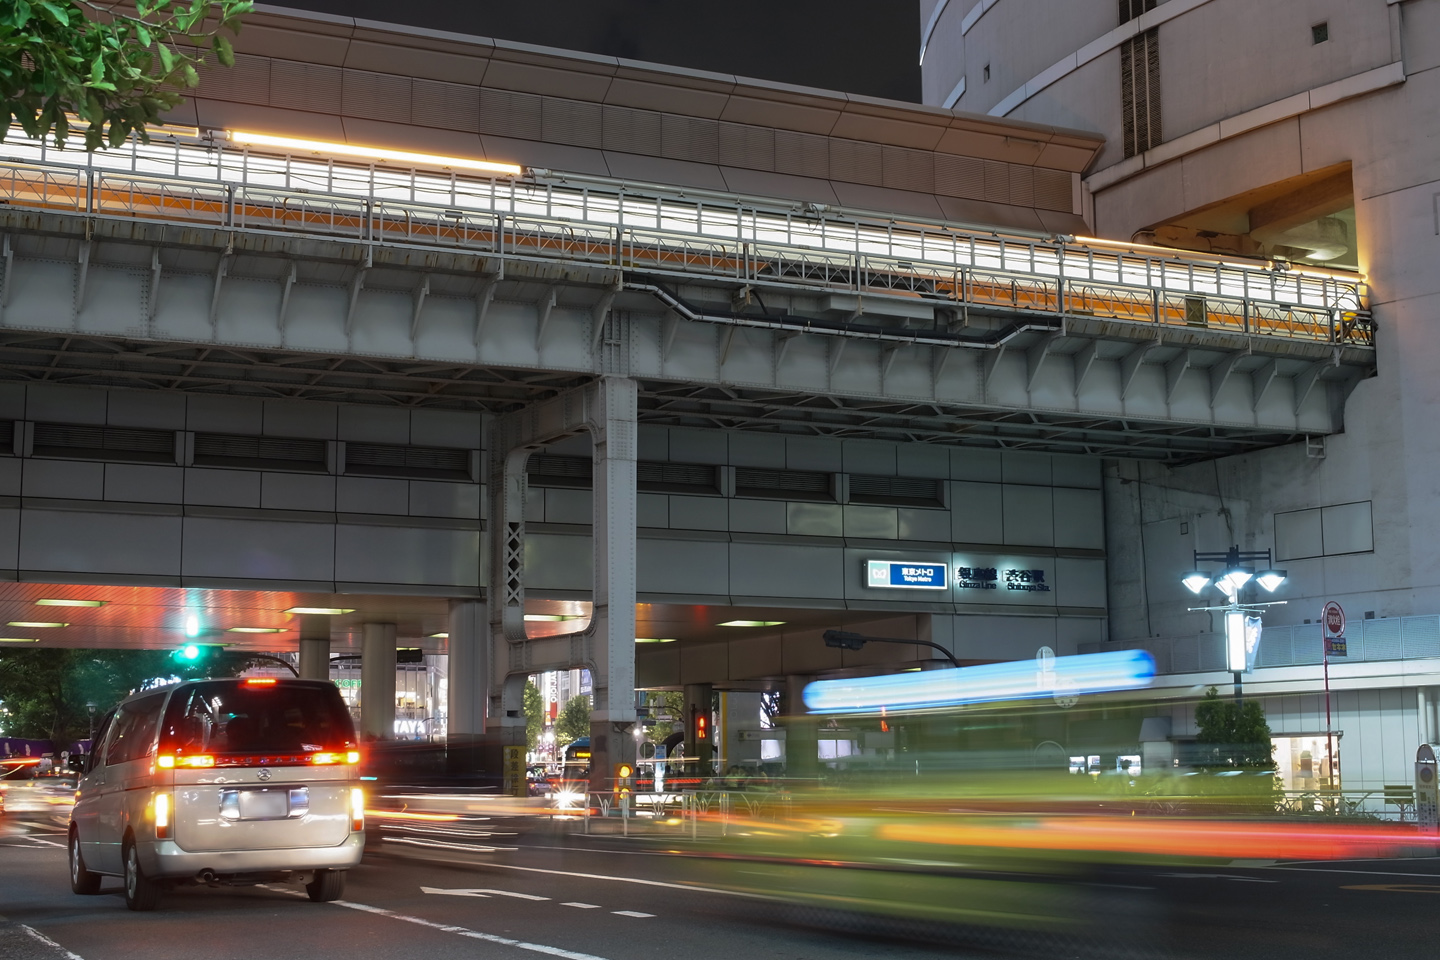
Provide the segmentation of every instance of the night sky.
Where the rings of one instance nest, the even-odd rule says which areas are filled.
[[[920,101],[919,4],[913,0],[728,0],[722,4],[670,0],[531,0],[527,2],[483,2],[454,0],[289,0],[284,6],[661,63],[900,100]]]

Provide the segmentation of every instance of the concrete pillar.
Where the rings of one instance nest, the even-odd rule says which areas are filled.
[[[721,733],[723,737],[722,762],[722,773],[737,765],[749,771],[755,770],[762,758],[762,744],[759,736],[762,693],[753,692],[729,691],[721,694]],[[742,734],[753,733],[748,739],[742,739]]]
[[[391,623],[364,623],[362,638],[361,681],[361,730],[363,739],[392,739],[394,735],[396,670],[396,625]]]
[[[454,600],[450,602],[447,649],[447,735],[450,739],[475,737],[485,732],[485,709],[489,688],[489,636],[486,604],[472,600]]]
[[[330,680],[329,664],[331,633],[331,618],[325,615],[305,614],[300,617],[299,656],[299,675],[302,679],[321,680]]]
[[[712,776],[714,771],[715,739],[713,709],[713,687],[709,684],[686,684],[683,689],[684,699],[683,716],[686,723],[686,754],[693,759],[696,774],[704,779]],[[707,737],[701,740],[700,731],[702,718]]]
[[[609,790],[617,764],[635,762],[636,746],[631,730],[637,719],[635,708],[635,642],[637,477],[636,473],[638,388],[634,380],[604,376],[596,383],[597,401],[589,426],[593,440],[593,529],[594,569],[593,618],[589,633],[594,704],[591,728],[591,790]]]
[[[814,781],[818,780],[820,769],[818,757],[818,732],[816,720],[808,714],[802,698],[803,688],[813,678],[806,676],[789,675],[785,679],[785,685],[782,692],[781,721],[785,734],[786,778],[792,781]]]

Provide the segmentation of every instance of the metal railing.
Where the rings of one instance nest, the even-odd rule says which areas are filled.
[[[1268,337],[1365,344],[1372,340],[1364,280],[1355,274],[1294,269],[1094,241],[977,231],[939,222],[889,220],[850,211],[780,205],[734,195],[687,195],[686,191],[593,178],[521,180],[393,169],[308,157],[264,156],[217,141],[178,137],[88,154],[57,150],[13,133],[0,148],[0,199],[9,205],[97,216],[141,218],[225,228],[296,233],[368,244],[398,244],[526,259],[586,261],[654,274],[911,298],[931,306],[1096,317],[1157,326],[1199,327]]]

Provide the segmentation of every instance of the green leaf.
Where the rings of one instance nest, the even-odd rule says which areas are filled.
[[[223,36],[217,35],[212,42],[219,62],[224,66],[228,68],[233,67],[235,62],[233,48],[229,40]]]
[[[50,13],[54,20],[62,26],[70,26],[70,12],[61,6],[48,0],[39,0],[39,6],[43,9]]]
[[[149,47],[152,42],[152,36],[150,31],[144,23],[138,23],[135,28],[136,34],[139,41],[144,47]]]
[[[197,72],[192,64],[186,63],[183,68],[183,74],[185,85],[192,88],[199,85],[199,77]]]
[[[164,43],[158,44],[158,49],[163,71],[168,74],[174,71],[176,58],[173,52]]]
[[[104,81],[104,65],[102,57],[96,56],[91,65],[89,77],[89,82],[91,85]]]

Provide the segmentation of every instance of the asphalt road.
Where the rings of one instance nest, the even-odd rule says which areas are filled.
[[[1008,952],[906,940],[907,931],[849,927],[834,917],[790,913],[707,887],[708,863],[675,853],[647,852],[619,839],[573,837],[564,832],[496,831],[489,852],[381,850],[352,872],[345,898],[339,904],[310,904],[299,887],[183,888],[166,894],[155,914],[126,911],[117,880],[107,880],[99,897],[77,897],[67,887],[62,826],[0,820],[0,960],[134,960],[181,956],[189,960],[230,960],[235,957],[361,960],[560,957],[576,960],[839,960],[849,958],[997,957]],[[1095,882],[1119,909],[1106,921],[1117,926],[1116,944],[1134,947],[1139,956],[1236,960],[1432,957],[1433,909],[1440,904],[1440,859],[1325,863],[1242,863],[1206,869],[1131,868]],[[1066,944],[1025,944],[1027,956],[1075,956]]]

